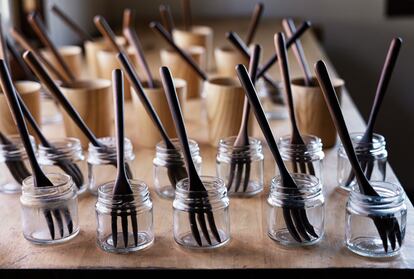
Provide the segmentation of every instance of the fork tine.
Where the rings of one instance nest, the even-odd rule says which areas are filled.
[[[396,238],[399,245],[401,247],[402,242],[402,238],[401,234],[400,227],[396,218],[394,218],[393,223],[394,221],[394,226]]]
[[[207,225],[205,221],[205,217],[203,212],[202,210],[199,212],[197,212],[197,219],[202,232],[205,238],[209,245],[211,245],[211,241],[207,227]]]
[[[52,212],[52,214],[57,222],[61,238],[62,236],[63,238],[64,233],[64,229],[62,217],[59,209],[54,209]]]
[[[296,208],[295,209],[291,208],[293,209],[290,209],[290,213],[293,218],[294,223],[296,226],[297,230],[302,238],[303,238],[307,241],[309,241],[311,240],[308,234],[307,233],[300,214]]]
[[[65,221],[66,222],[69,234],[72,234],[73,230],[73,222],[68,208],[66,207],[61,210],[61,211],[63,214]]]
[[[378,167],[380,172],[382,176],[382,180],[385,181],[386,177],[386,169],[387,161],[385,160],[380,160],[378,163]]]
[[[311,223],[310,223],[306,213],[306,210],[302,208],[300,210],[299,208],[299,213],[302,220],[303,224],[305,228],[308,233],[316,238],[318,238],[319,237],[315,231],[314,228]]]
[[[49,209],[45,209],[44,211],[43,209],[43,214],[44,214],[46,221],[50,234],[52,240],[56,239],[55,238],[55,235],[53,219],[51,213]]]
[[[206,212],[209,225],[211,231],[217,242],[222,243],[220,235],[216,226],[214,217],[213,213],[209,210]]]
[[[121,221],[122,231],[124,242],[124,246],[125,248],[128,247],[128,216],[127,212],[121,212]]]
[[[250,175],[251,168],[250,161],[247,161],[245,164],[246,168],[245,169],[245,175],[243,188],[243,192],[246,192],[248,185],[249,185]]]
[[[298,166],[299,164],[300,173],[306,174],[307,173],[306,170],[306,164],[302,162],[297,162]]]
[[[116,211],[114,211],[110,214],[112,215],[111,222],[112,235],[113,245],[116,249],[117,245],[117,238],[118,234],[117,229],[117,215]]]
[[[386,253],[388,252],[388,248],[387,233],[384,224],[382,220],[376,217],[374,217],[374,223],[377,228],[379,234],[382,241],[383,246]]]
[[[131,211],[131,216],[130,214],[131,220],[131,221],[133,232],[134,242],[135,246],[138,246],[138,227],[137,218],[137,214],[135,210],[136,209],[132,210]]]
[[[289,232],[294,239],[298,242],[302,242],[302,241],[295,227],[291,218],[290,211],[290,209],[286,207],[283,207],[283,214],[285,222],[286,225]]]
[[[387,232],[389,241],[390,241],[391,247],[393,251],[395,250],[396,246],[396,239],[394,227],[395,227],[395,223],[393,218],[387,220],[387,228],[389,228]]]
[[[231,162],[229,176],[227,184],[227,189],[229,192],[233,183],[236,166],[236,163],[232,160]]]
[[[239,189],[241,184],[241,181],[243,174],[244,163],[242,162],[238,162],[237,165],[236,175],[235,184],[235,192],[238,192]]]
[[[311,175],[315,175],[315,170],[312,162],[307,162],[306,165],[308,169],[309,174]]]
[[[195,213],[190,211],[189,214],[190,228],[193,236],[197,243],[201,248],[202,244],[202,243],[200,235],[198,229],[195,216]]]
[[[373,172],[374,162],[372,161],[370,161],[366,163],[366,167],[365,172],[367,179],[370,180]]]

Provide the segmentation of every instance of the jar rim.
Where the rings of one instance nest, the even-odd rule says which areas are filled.
[[[221,190],[226,190],[224,180],[216,176],[200,175],[200,177],[201,181],[202,181],[207,193],[214,193]],[[188,190],[188,184],[189,178],[184,178],[177,183],[176,187],[176,191],[180,193],[190,194],[193,193],[198,193],[201,191],[192,191]],[[205,187],[205,183],[209,183],[209,187]]]
[[[384,201],[389,201],[394,200],[400,198],[404,196],[404,191],[401,185],[394,183],[386,181],[379,181],[371,180],[373,181],[369,181],[370,185],[374,188],[375,191],[380,190],[380,192],[384,193],[386,192],[392,195],[382,196],[376,196],[364,194],[359,191],[359,189],[358,182],[351,186],[350,196],[351,198],[355,198],[359,200],[366,199],[372,199],[376,200],[380,199]]]
[[[60,147],[59,145],[63,145],[63,147],[70,148],[76,148],[81,147],[81,144],[79,139],[78,138],[70,137],[62,137],[58,138],[48,139],[52,146],[57,147],[55,146]],[[46,147],[41,143],[39,144],[39,148],[46,150],[50,149],[50,147]]]
[[[306,146],[309,150],[309,148],[313,148],[322,149],[323,145],[321,138],[318,137],[314,135],[306,134],[302,134],[301,136],[305,143],[306,144],[295,144],[290,142],[292,137],[291,135],[285,135],[279,138],[279,143],[283,146],[290,146],[297,147]]]
[[[306,174],[300,173],[290,173],[290,174],[298,187],[298,182],[307,182],[310,184],[301,183],[302,188],[309,189],[313,189],[320,188],[321,186],[320,179],[313,175]],[[281,183],[282,179],[282,175],[277,175],[271,179],[271,186],[270,191],[278,189],[293,189],[290,187],[286,187]]]
[[[22,190],[27,189],[36,189],[40,190],[45,191],[53,189],[57,189],[67,185],[72,182],[73,183],[71,176],[68,175],[64,173],[45,173],[46,177],[51,181],[53,177],[62,179],[62,181],[57,184],[55,184],[52,186],[35,186],[34,188],[34,176],[32,175],[29,176],[23,180],[22,185]]]
[[[149,189],[147,185],[144,181],[137,179],[128,179],[129,182],[133,193],[132,194],[118,195],[114,195],[113,193],[113,189],[115,185],[115,180],[110,181],[103,184],[98,187],[98,198],[108,200],[116,199],[117,197],[121,196],[125,197],[126,196],[135,196],[139,195],[143,196],[149,193]]]
[[[164,141],[162,140],[156,144],[156,150],[158,151],[162,151],[171,150],[167,148],[166,149],[166,145]],[[181,146],[180,142],[178,138],[170,138],[170,140],[173,144],[178,150],[181,150]],[[197,148],[199,146],[197,142],[196,141],[192,139],[188,139],[188,141],[191,149],[191,147]]]
[[[236,147],[234,145],[234,143],[237,138],[237,136],[232,136],[224,138],[223,138],[219,140],[219,147],[221,146],[227,148],[238,148]],[[250,146],[254,146],[258,145],[261,146],[262,144],[261,140],[258,139],[254,137],[248,137]]]
[[[106,137],[102,137],[98,138],[98,141],[104,145],[104,147],[94,146],[90,141],[88,147],[88,151],[104,152],[105,151],[111,153],[116,153],[116,141],[117,141],[115,137],[108,136]],[[132,142],[129,138],[125,137],[124,140],[124,148],[125,152],[128,152],[133,150]]]
[[[372,145],[377,143],[380,144],[385,144],[385,137],[380,134],[376,133],[373,133],[373,141],[369,143],[365,143],[361,145]],[[365,132],[352,132],[354,133],[350,133],[351,140],[355,143],[362,144],[358,141],[360,141],[363,136],[364,136]]]

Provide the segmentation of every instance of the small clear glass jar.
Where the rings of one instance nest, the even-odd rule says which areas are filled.
[[[291,135],[280,137],[278,144],[279,149],[286,166],[291,173],[303,173],[313,175],[317,177],[323,186],[323,162],[324,156],[323,147],[321,139],[315,136],[309,135],[302,135],[302,138],[305,144],[291,144]],[[278,169],[276,172],[278,173]]]
[[[368,180],[379,181],[386,181],[386,169],[388,153],[386,149],[386,142],[383,136],[374,133],[372,143],[360,143],[364,133],[353,133],[350,135],[354,146],[355,152],[366,175]],[[338,150],[337,178],[340,188],[350,192],[352,186],[356,185],[356,181],[348,158],[345,151],[344,147],[341,145]]]
[[[264,160],[263,148],[260,140],[253,138],[249,138],[249,146],[235,147],[234,143],[237,138],[233,136],[225,139],[220,139],[216,159],[216,170],[217,176],[225,181],[225,183],[229,196],[249,197],[259,193],[263,190]]]
[[[375,189],[379,196],[370,196],[362,194],[356,185],[352,187],[346,207],[345,242],[347,248],[358,255],[369,257],[389,257],[397,255],[399,253],[405,237],[407,209],[405,202],[405,194],[401,186],[387,182],[377,181],[370,181],[371,186]],[[391,234],[388,231],[387,248],[386,252],[377,227],[374,222],[374,218],[380,221],[385,219],[387,223],[392,217],[398,224],[394,223],[394,232],[400,232],[398,236],[397,233]],[[395,247],[393,250],[390,239],[390,235],[394,235]],[[401,245],[399,244],[398,237],[400,235]]]
[[[68,138],[54,139],[49,141],[52,147],[46,147],[41,144],[38,147],[38,161],[45,173],[64,173],[71,176],[76,187],[75,188],[78,194],[84,193],[88,186],[87,175],[87,167],[80,141],[77,138]]]
[[[256,83],[259,98],[266,115],[267,119],[272,120],[280,120],[288,118],[288,112],[287,108],[285,104],[283,92],[284,88],[282,82],[276,82],[277,88],[274,87],[265,82],[263,78],[260,78]]]
[[[311,175],[292,173],[291,175],[296,183],[297,188],[291,188],[283,186],[281,176],[277,176],[272,179],[270,191],[267,201],[268,205],[268,236],[277,243],[287,246],[305,246],[315,244],[324,237],[325,204],[322,186],[317,177]],[[300,240],[300,242],[292,235],[291,231],[296,231]],[[297,218],[302,219],[300,225],[296,222]],[[305,218],[309,221],[308,225],[304,222]],[[303,225],[305,230],[297,229]],[[292,226],[290,231],[288,228]]]
[[[78,214],[78,201],[75,186],[70,176],[60,173],[45,173],[54,186],[41,186],[43,185],[34,186],[33,176],[28,177],[23,181],[22,194],[20,198],[22,223],[23,227],[23,234],[26,239],[36,244],[55,244],[65,242],[73,238],[79,233]]]
[[[141,250],[150,246],[154,242],[153,221],[153,208],[148,187],[144,182],[134,179],[129,179],[133,194],[120,196],[113,194],[114,181],[105,184],[100,186],[98,192],[98,199],[95,207],[97,220],[97,245],[105,251],[115,253],[127,253]],[[127,245],[125,246],[122,227],[122,213],[128,214],[128,234]],[[112,231],[112,213],[117,212],[117,242],[115,246]],[[138,232],[137,239],[137,243],[135,244],[132,222],[130,215],[135,210]],[[131,201],[122,203],[122,199]]]
[[[227,244],[230,239],[229,199],[227,195],[227,190],[222,179],[211,176],[200,176],[201,180],[207,192],[189,191],[189,179],[184,179],[177,183],[175,198],[173,202],[173,232],[175,241],[180,245],[186,248],[197,249],[208,249],[217,248]],[[190,221],[193,217],[197,227],[196,229],[200,235],[201,245],[199,245],[192,232],[192,227]],[[206,225],[208,238],[205,236],[200,225],[200,219],[204,220]],[[213,217],[216,230],[214,230],[214,225],[208,221],[207,212],[211,212]],[[211,243],[207,242],[209,238]]]
[[[31,169],[25,149],[20,137],[21,136],[15,135],[11,135],[6,138],[11,141],[11,144],[1,143],[0,146],[0,193],[10,194],[21,193],[22,184],[24,179],[31,175]],[[30,139],[34,150],[36,150],[36,146],[34,138],[30,135]]]
[[[177,149],[167,149],[164,141],[159,142],[156,146],[155,158],[153,160],[153,176],[156,193],[162,198],[173,199],[175,195],[175,191],[176,185],[172,185],[171,180],[177,180],[177,182],[183,178],[187,177],[186,168],[178,139],[171,139],[172,143]],[[189,145],[192,158],[197,171],[200,175],[201,171],[202,158],[200,155],[200,149],[198,144],[193,140],[189,140]],[[175,152],[178,150],[181,152]]]
[[[97,139],[106,147],[97,147],[89,143],[88,154],[88,175],[89,187],[88,185],[89,192],[95,195],[98,195],[98,188],[99,186],[115,180],[117,172],[116,162],[117,158],[116,145],[116,139],[113,137],[105,137]],[[131,141],[127,138],[125,138],[124,147],[125,163],[129,168],[133,176],[134,175],[132,165],[132,163],[135,158],[133,151],[133,147]]]

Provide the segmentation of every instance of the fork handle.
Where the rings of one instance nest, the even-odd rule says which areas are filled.
[[[32,170],[35,185],[48,186],[49,179],[45,175],[41,169],[37,161],[35,153],[31,143],[28,130],[25,122],[23,118],[22,112],[17,98],[15,89],[13,85],[12,80],[5,61],[1,59],[0,62],[0,83],[10,109],[18,129],[30,163]],[[52,186],[53,184],[49,185]]]
[[[89,129],[75,109],[66,98],[44,69],[36,58],[31,51],[27,51],[23,54],[23,58],[27,63],[31,69],[47,89],[60,103],[69,115],[79,128],[94,146],[99,147],[105,146],[101,143],[100,143],[90,129]]]
[[[256,116],[256,118],[260,126],[275,160],[280,172],[282,176],[288,175],[290,176],[279,151],[275,140],[268,122],[267,121],[265,114],[260,102],[253,84],[246,69],[244,65],[240,64],[236,66],[237,74],[251,105]]]
[[[191,175],[197,174],[197,172],[192,159],[186,130],[179,102],[172,77],[168,67],[164,66],[160,68],[160,73],[164,89],[170,109],[181,145],[187,168],[187,171],[191,180]]]
[[[263,12],[264,6],[264,4],[262,3],[257,3],[255,6],[249,25],[245,41],[247,46],[251,44],[256,33],[259,22]]]
[[[175,26],[171,12],[169,5],[165,4],[161,4],[159,7],[159,10],[161,18],[163,25],[167,31],[171,34],[172,34],[172,32],[175,27]]]
[[[116,37],[113,31],[103,16],[99,15],[94,16],[94,21],[95,25],[105,39],[109,42],[115,52],[121,52],[125,53],[125,51],[121,46],[117,44],[116,39]]]
[[[364,194],[378,196],[378,194],[372,187],[366,177],[360,165],[354,150],[352,142],[344,120],[336,93],[331,81],[330,77],[325,64],[321,59],[315,64],[315,68],[316,76],[321,88],[332,119],[334,123],[352,167],[359,185],[360,191]]]

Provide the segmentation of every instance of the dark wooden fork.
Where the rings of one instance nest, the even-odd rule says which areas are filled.
[[[231,161],[229,176],[227,183],[227,188],[229,191],[234,183],[234,192],[238,192],[239,189],[242,183],[243,185],[243,193],[247,190],[250,178],[250,174],[251,164],[250,160],[239,160],[234,157]],[[241,123],[239,131],[233,146],[236,150],[232,151],[234,152],[232,156],[237,157],[237,153],[244,152],[249,149],[249,140],[248,125],[250,114],[250,106],[249,102],[247,98],[245,98],[243,110],[243,114]],[[256,79],[255,77],[256,75],[261,53],[261,47],[256,44],[253,49],[253,53],[250,60],[249,67],[249,71],[250,77],[253,83],[254,83]]]
[[[348,132],[345,121],[342,114],[335,90],[332,84],[326,67],[323,61],[319,60],[315,65],[316,76],[323,92],[329,111],[346,152],[349,159],[358,184],[359,189],[362,194],[374,197],[378,197],[380,196],[370,184],[359,163]],[[395,217],[391,216],[375,217],[377,216],[370,216],[373,220],[382,241],[383,246],[386,253],[388,252],[388,239],[390,243],[392,250],[396,249],[396,240],[401,247],[402,237],[398,221]]]
[[[363,136],[359,141],[358,145],[368,144],[372,143],[373,137],[373,131],[376,120],[392,74],[396,61],[398,57],[402,42],[402,38],[394,38],[390,45],[377,87],[375,99],[371,111],[366,130]],[[366,175],[368,180],[372,179],[371,178],[374,167],[374,161],[370,160],[365,160],[361,157],[359,160],[362,168]],[[382,160],[378,162],[379,171],[381,172],[382,179],[385,179],[386,175],[386,160]],[[355,178],[355,174],[351,172],[348,177],[345,183],[345,186],[349,187]]]
[[[296,183],[288,171],[284,163],[269,125],[253,84],[245,67],[241,63],[235,67],[240,81],[243,87],[255,114],[257,120],[261,128],[278,167],[283,185],[285,187],[293,190],[289,192],[296,190],[299,191]],[[299,242],[303,242],[302,238],[306,241],[312,241],[311,237],[319,238],[314,228],[307,218],[306,209],[299,207],[290,207],[287,205],[283,205],[283,214],[286,226],[293,239]]]
[[[46,72],[37,59],[31,51],[26,51],[23,55],[24,60],[42,83],[46,88],[59,102],[78,127],[89,140],[93,146],[98,147],[104,149],[108,147],[100,142],[85,123],[73,106],[70,103],[55,83]],[[128,177],[133,179],[132,172],[130,168],[129,164],[125,163]],[[117,162],[112,160],[111,165],[117,168]]]
[[[120,52],[117,56],[117,58],[120,63],[123,70],[126,74],[127,79],[134,89],[137,95],[141,101],[147,113],[157,128],[166,146],[166,148],[174,152],[175,150],[178,155],[180,151],[174,145],[170,139],[157,113],[151,103],[147,97],[136,73],[131,63],[126,55]],[[173,188],[175,189],[176,184],[181,180],[187,177],[187,172],[184,166],[184,161],[182,165],[174,164],[169,164],[167,167],[167,171],[170,182]]]
[[[122,232],[124,243],[124,248],[128,247],[128,216],[130,216],[135,246],[138,246],[138,232],[137,213],[135,207],[131,205],[134,201],[132,189],[126,172],[124,156],[124,94],[123,75],[121,70],[117,69],[112,72],[112,79],[114,96],[115,110],[117,149],[117,177],[115,181],[113,192],[114,200],[117,204],[117,209],[113,209],[111,213],[112,218],[111,223],[113,244],[116,249],[117,245],[118,233],[117,224],[119,215],[121,218]],[[124,207],[130,208],[129,212]],[[119,200],[122,203],[118,204]]]
[[[173,82],[173,79],[169,70],[167,67],[160,67],[160,73],[170,109],[181,145],[183,152],[187,170],[189,183],[189,190],[192,194],[191,198],[195,198],[200,199],[202,205],[196,207],[199,208],[189,211],[189,221],[192,234],[197,243],[200,247],[203,245],[199,230],[198,229],[196,218],[197,217],[199,227],[200,227],[205,239],[210,246],[212,244],[209,232],[213,235],[217,242],[221,243],[221,239],[215,223],[211,205],[208,200],[208,194],[197,172],[191,156],[186,130],[183,119],[181,110]],[[205,216],[207,216],[207,220],[209,225],[210,230],[207,227]]]
[[[291,138],[291,144],[306,146],[304,141],[297,126],[297,123],[294,108],[290,79],[289,70],[288,60],[286,50],[285,38],[282,32],[275,34],[275,42],[276,52],[279,58],[279,65],[281,74],[283,78],[286,95],[287,102],[289,110],[291,125],[292,129]],[[307,173],[315,176],[315,171],[312,162],[292,161],[293,169],[293,173]]]
[[[36,156],[32,146],[26,124],[23,118],[23,116],[16,93],[16,90],[13,85],[11,77],[4,60],[0,60],[0,81],[2,89],[5,95],[10,109],[13,115],[27,154],[32,169],[34,186],[37,187],[50,187],[55,185],[48,179],[41,169],[36,159]],[[43,209],[43,214],[46,220],[52,241],[55,239],[55,233],[54,220],[57,222],[61,238],[64,236],[64,221],[65,221],[68,233],[71,234],[73,231],[73,220],[67,207],[61,207],[63,208],[49,209]]]

